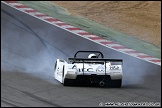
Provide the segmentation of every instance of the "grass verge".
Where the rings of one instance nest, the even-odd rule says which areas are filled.
[[[89,19],[85,18],[81,16],[73,16],[69,14],[67,10],[63,8],[56,5],[54,5],[49,1],[17,1],[29,7],[37,10],[50,16],[58,19],[69,24],[91,33],[96,35],[115,42],[121,45],[123,45],[127,47],[135,50],[149,55],[154,57],[162,59],[161,58],[161,48],[154,45],[146,42],[125,34],[117,31],[108,27],[104,26]]]

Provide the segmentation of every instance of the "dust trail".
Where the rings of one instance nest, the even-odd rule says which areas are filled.
[[[140,61],[125,59],[123,65],[123,85],[133,85],[147,83],[145,82],[149,80],[148,79],[153,82],[153,79],[157,79],[155,77],[157,76],[159,69],[158,65],[157,68],[152,68],[152,65],[155,65],[150,63],[151,64],[142,63],[145,61]]]
[[[49,78],[53,77],[53,69],[56,58],[60,58],[65,57],[66,54],[63,54],[63,52],[57,52],[58,48],[57,48],[41,37],[37,34],[40,34],[46,30],[38,28],[31,29],[28,25],[24,23],[17,18],[15,16],[3,11],[0,13],[5,15],[1,18],[2,25],[1,23],[1,71],[12,72],[23,72],[34,75],[39,77],[44,78],[44,76],[48,76]],[[52,31],[52,29],[48,29],[48,31]]]
[[[1,71],[10,72],[17,72],[26,73],[31,75],[35,77],[38,77],[47,81],[50,81],[52,84],[54,81],[53,74],[54,64],[57,57],[61,56],[61,54],[60,53],[56,53],[52,55],[48,53],[46,49],[42,49],[37,52],[39,53],[32,54],[34,55],[28,57],[22,56],[16,52],[13,53],[11,49],[11,51],[3,50],[1,47],[1,59],[2,57],[1,64]],[[24,48],[23,48],[23,50],[28,50]],[[29,49],[28,51],[32,53]]]

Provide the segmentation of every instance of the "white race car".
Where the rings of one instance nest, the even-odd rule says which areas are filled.
[[[74,58],[68,58],[68,61],[63,60],[61,59],[57,59],[54,68],[54,75],[55,79],[62,83],[64,86],[83,85],[97,85],[103,87],[109,86],[112,87],[117,87],[117,88],[121,87],[122,83],[122,64],[123,60],[121,59],[105,59],[103,54],[99,51],[78,51],[74,56]],[[89,56],[85,58],[77,57],[79,55]]]

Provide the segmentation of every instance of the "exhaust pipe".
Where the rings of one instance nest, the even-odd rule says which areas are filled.
[[[101,81],[100,80],[99,84],[102,88],[105,84],[105,82]]]

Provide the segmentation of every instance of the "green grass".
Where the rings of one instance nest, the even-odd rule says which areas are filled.
[[[63,8],[56,5],[54,5],[49,1],[17,1],[27,6],[37,10],[50,16],[58,19],[69,24],[91,33],[102,37],[109,40],[116,42],[119,44],[123,45],[127,47],[138,51],[149,55],[154,57],[162,59],[161,58],[161,48],[154,45],[146,42],[125,34],[117,31],[108,27],[104,26],[89,19],[85,18],[81,16],[73,16],[69,14],[67,10]]]

